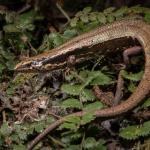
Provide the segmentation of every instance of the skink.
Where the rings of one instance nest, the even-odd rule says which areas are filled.
[[[100,116],[112,116],[126,111],[132,108],[138,104],[145,96],[149,92],[150,88],[150,33],[150,25],[141,20],[124,20],[120,21],[117,21],[113,23],[96,29],[92,31],[75,38],[57,48],[48,51],[38,55],[39,56],[32,57],[25,61],[21,62],[20,63],[16,65],[15,70],[18,71],[25,72],[32,71],[30,72],[39,71],[49,71],[59,69],[59,68],[67,66],[67,60],[69,56],[74,55],[76,60],[76,63],[90,59],[96,52],[98,46],[99,52],[96,53],[103,53],[104,51],[103,49],[99,49],[105,42],[125,37],[131,37],[137,39],[143,48],[145,56],[145,69],[143,77],[136,90],[130,98],[126,101],[120,105],[112,108],[108,108],[106,112],[104,108],[104,110],[100,110],[99,115]],[[94,50],[91,49],[95,46]]]
[[[67,60],[69,56],[74,55],[76,59],[76,64],[89,59],[96,53],[102,53],[106,51],[98,48],[100,47],[102,48],[104,43],[122,38],[126,38],[131,37],[138,40],[142,47],[144,51],[145,61],[145,65],[144,74],[138,86],[133,94],[125,101],[118,105],[113,107],[100,110],[96,110],[94,113],[96,117],[110,117],[118,115],[130,110],[134,108],[138,104],[147,96],[150,91],[150,26],[145,22],[141,20],[124,20],[120,21],[117,21],[108,25],[103,26],[96,29],[92,31],[79,36],[60,46],[59,47],[34,57],[29,58],[29,60],[21,62],[16,66],[15,71],[21,71],[25,72],[30,71],[42,71],[53,70],[58,69],[67,65]],[[42,138],[49,132],[65,121],[65,119],[60,119],[50,126],[44,131],[33,141],[29,147],[30,149]],[[83,116],[86,112],[83,111],[72,114],[72,115],[79,116]],[[94,50],[91,49],[94,48]]]

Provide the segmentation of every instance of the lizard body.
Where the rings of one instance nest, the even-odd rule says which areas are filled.
[[[58,69],[67,65],[67,58],[71,55],[75,55],[76,61],[80,63],[86,59],[90,59],[95,52],[95,51],[91,49],[94,45],[103,45],[103,43],[112,40],[125,37],[131,37],[137,39],[141,45],[144,51],[145,61],[145,65],[144,74],[138,86],[135,91],[127,100],[116,106],[109,108],[98,110],[97,109],[94,113],[96,117],[112,117],[123,113],[128,111],[132,109],[136,106],[147,96],[150,91],[150,25],[141,20],[124,20],[120,21],[117,21],[108,25],[103,26],[92,31],[79,36],[60,46],[59,47],[43,53],[37,56],[29,58],[29,60],[21,62],[14,68],[18,71],[42,71],[53,70]],[[33,140],[29,146],[29,149],[32,149],[34,145],[35,145],[46,135],[53,129],[55,128],[65,121],[65,117],[58,120],[46,129],[38,136]],[[72,116],[82,116],[87,113],[83,111],[69,115]],[[88,49],[82,51],[83,48]]]

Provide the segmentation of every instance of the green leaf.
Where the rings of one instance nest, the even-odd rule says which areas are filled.
[[[66,108],[76,108],[81,109],[82,108],[82,104],[81,103],[78,99],[73,98],[69,98],[65,100],[62,102],[62,103],[61,107]]]
[[[73,131],[77,130],[80,124],[80,117],[76,116],[68,116],[65,118],[65,122],[61,125],[60,124],[59,130],[66,128],[66,129],[75,130]]]
[[[79,124],[80,122],[80,117],[76,116],[69,116],[65,118],[65,121],[72,123]]]
[[[112,79],[107,75],[106,75],[100,71],[92,71],[94,72],[90,72],[89,75],[90,76],[91,76],[95,75],[95,79],[94,77],[93,79],[90,83],[90,85],[108,85],[112,83]]]
[[[97,15],[94,11],[93,13],[90,13],[89,16],[89,20],[92,21],[96,21],[97,19]]]
[[[15,27],[17,26],[13,24],[8,24],[4,26],[3,29],[6,33],[10,33],[21,32],[19,29],[20,28]]]
[[[117,18],[123,17],[124,14],[128,12],[128,7],[121,7],[121,8],[117,10],[114,12],[113,11],[113,16],[115,16]]]
[[[105,24],[107,21],[106,16],[102,13],[98,13],[97,18],[100,23]]]
[[[145,136],[150,135],[150,121],[146,121],[148,122],[144,122],[143,126],[140,128],[141,130],[140,136]]]
[[[96,97],[95,96],[91,90],[87,89],[83,89],[80,95],[80,100],[83,102],[91,101],[95,100]]]
[[[122,70],[121,73],[122,76],[126,79],[134,81],[140,81],[143,75],[143,71],[141,71],[137,73],[129,73],[124,70]]]
[[[6,61],[10,61],[14,60],[15,57],[14,54],[9,51],[2,50],[1,53],[2,56],[6,59],[8,60]]]
[[[39,133],[45,129],[43,128],[45,128],[50,124],[55,121],[54,118],[49,116],[50,117],[48,117],[45,119],[40,121],[34,122],[30,124],[26,124],[26,126],[25,126],[27,129],[28,136],[30,134],[33,134],[34,130],[35,131]]]
[[[34,121],[33,123],[27,124],[25,124],[25,126],[28,130],[27,133],[28,135],[33,134],[35,127],[36,123]]]
[[[92,11],[92,7],[85,7],[83,10],[84,13],[88,13]]]
[[[72,19],[71,18],[70,25],[72,27],[76,27],[77,25],[77,23],[79,19],[76,17]]]
[[[104,10],[105,15],[106,14],[109,14],[113,12],[116,8],[114,7],[110,7]]]
[[[8,87],[6,91],[6,92],[8,95],[12,95],[15,91],[14,87],[16,86],[10,86],[12,87]]]
[[[150,134],[150,121],[148,121],[144,123],[142,127],[141,125],[139,126],[135,125],[131,126],[129,126],[126,128],[121,130],[119,134],[121,137],[129,140],[133,140],[139,138],[141,136],[146,136]]]
[[[84,80],[86,80],[88,76],[89,70],[84,70],[79,72],[79,76]]]
[[[14,61],[15,60],[10,60],[6,62],[6,65],[9,70],[14,70],[14,68],[16,64]]]
[[[83,89],[90,84],[91,85],[105,85],[113,83],[111,82],[112,80],[111,78],[104,74],[100,71],[93,71],[89,72],[89,70],[87,73],[88,77],[86,77],[86,79],[82,85],[77,85],[63,84],[61,88],[62,91],[68,94],[73,95],[79,95],[81,93],[83,100],[84,101],[91,100],[95,99],[95,97],[92,93],[92,92],[86,89]]]
[[[0,64],[0,73],[1,75],[3,71],[6,67],[2,64]]]
[[[54,118],[52,116],[48,116],[46,119],[46,124],[48,124],[48,125],[53,122],[54,122]]]
[[[65,128],[68,129],[73,130],[77,130],[80,124],[83,125],[84,125],[90,122],[95,119],[95,116],[90,112],[88,112],[81,117],[81,118],[77,116],[69,116],[65,118],[65,123],[64,123],[58,128],[61,129]]]
[[[83,143],[83,148],[86,149],[91,149],[95,148],[98,144],[98,143],[93,137],[89,137],[85,139]]]
[[[108,15],[107,17],[107,21],[110,23],[112,23],[115,19],[116,18],[112,15]]]
[[[20,129],[20,132],[17,132],[18,136],[21,140],[26,140],[27,138],[27,132],[25,131],[21,131]]]
[[[24,128],[25,127],[17,124],[15,124],[14,127],[16,134],[15,132],[16,136],[16,137],[15,136],[11,136],[14,142],[16,139],[14,141],[14,138],[19,138],[17,139],[21,140],[19,141],[26,140],[27,136],[28,132],[27,134],[27,130],[28,129]]]
[[[150,23],[150,12],[148,13],[146,13],[144,19],[146,21],[149,23]]]
[[[82,116],[81,121],[81,125],[84,125],[92,121],[97,117],[93,116],[95,115],[91,113],[93,112],[87,112],[86,114]]]
[[[72,30],[68,29],[69,30],[65,30],[64,34],[63,32],[63,36],[65,39],[69,39],[77,35],[77,30],[73,29]]]
[[[72,142],[78,140],[80,140],[83,135],[81,135],[83,134],[79,132],[65,131],[67,132],[63,132],[62,135],[61,141],[66,144],[68,145]]]
[[[103,140],[100,140],[96,142],[98,143],[97,146],[93,149],[96,150],[107,150],[107,147],[103,144],[107,143]]]
[[[58,130],[67,129],[75,131],[78,129],[76,124],[72,123],[68,123],[67,122],[63,123],[63,124],[59,126]]]
[[[70,135],[71,134],[67,135],[64,133],[62,133],[62,136],[61,141],[65,144],[70,144],[71,140]],[[70,132],[69,130],[68,132]],[[71,132],[72,132],[72,131],[71,130]],[[74,132],[73,133],[74,135]]]
[[[82,134],[78,132],[76,132],[72,134],[68,137],[71,138],[72,140],[76,140],[82,137]]]
[[[43,38],[43,39],[42,43],[38,49],[38,52],[42,52],[50,49],[53,48],[53,40],[51,39],[49,39],[49,35],[45,34]]]
[[[139,13],[143,13],[143,7],[141,7],[138,5],[128,8],[131,9],[129,10],[136,14]]]
[[[102,103],[98,101],[96,101],[96,102],[88,104],[85,105],[83,109],[83,110],[88,111],[92,111],[96,110],[101,109],[104,107]]]
[[[13,11],[9,12],[7,12],[5,18],[6,22],[9,23],[13,23],[17,17],[17,13]]]
[[[82,88],[84,88],[90,84],[93,80],[99,76],[99,72],[94,71],[92,72],[88,72],[88,76],[85,81],[83,85],[82,84]]]
[[[63,150],[79,150],[80,149],[80,145],[70,145]]]
[[[64,41],[62,37],[59,33],[52,33],[50,34],[49,35],[49,40],[53,42],[54,47],[59,46],[59,45],[63,44]]]
[[[43,17],[38,15],[36,11],[30,10],[32,11],[29,11],[20,15],[19,18],[15,23],[18,28],[22,30],[26,30],[33,31],[35,27],[33,23],[35,19],[36,20],[42,20],[43,18]]]
[[[21,24],[28,24],[32,23],[33,20],[36,14],[37,13],[33,10],[32,10],[30,11],[29,11],[20,15],[18,22]]]
[[[82,87],[81,85],[72,85],[68,84],[64,84],[61,86],[61,90],[66,93],[72,95],[79,95],[81,91]]]
[[[39,133],[45,128],[45,122],[41,121],[38,122],[37,121],[34,127],[35,131]]]
[[[86,23],[86,27],[85,24],[82,28],[82,31],[85,32],[87,32],[94,28],[96,28],[98,26],[99,22],[96,20],[97,21],[93,21],[87,24]]]
[[[21,143],[21,142],[20,138],[19,138],[17,133],[13,133],[15,134],[11,134],[10,138],[12,138],[10,139],[16,143]]]
[[[150,98],[146,99],[144,103],[143,103],[141,107],[144,108],[150,107]]]
[[[75,15],[75,19],[76,18],[80,17],[83,13],[82,11],[78,11]],[[74,18],[73,17],[73,19],[74,19]]]
[[[136,87],[135,83],[131,82],[128,84],[128,90],[132,93],[135,91]]]
[[[8,136],[12,133],[12,129],[9,127],[7,122],[4,122],[1,126],[0,130],[0,134],[4,136],[4,137]]]
[[[13,150],[26,150],[28,148],[24,145],[21,144],[17,145],[13,145]]]
[[[84,23],[88,23],[89,22],[89,18],[88,15],[84,14],[81,16],[80,17],[81,21]]]
[[[138,126],[129,126],[126,128],[121,130],[119,134],[122,138],[124,138],[128,140],[136,140],[134,139],[138,138],[138,136],[140,132],[140,130],[136,127]]]

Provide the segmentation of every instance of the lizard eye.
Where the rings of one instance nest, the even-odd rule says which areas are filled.
[[[34,66],[38,67],[42,65],[42,63],[41,62],[33,61],[31,65],[34,67]]]

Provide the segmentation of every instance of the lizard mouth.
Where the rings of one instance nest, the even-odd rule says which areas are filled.
[[[21,62],[15,66],[14,71],[17,72],[33,72],[33,70],[36,70],[32,67],[31,66],[31,62],[25,63],[27,62]]]

